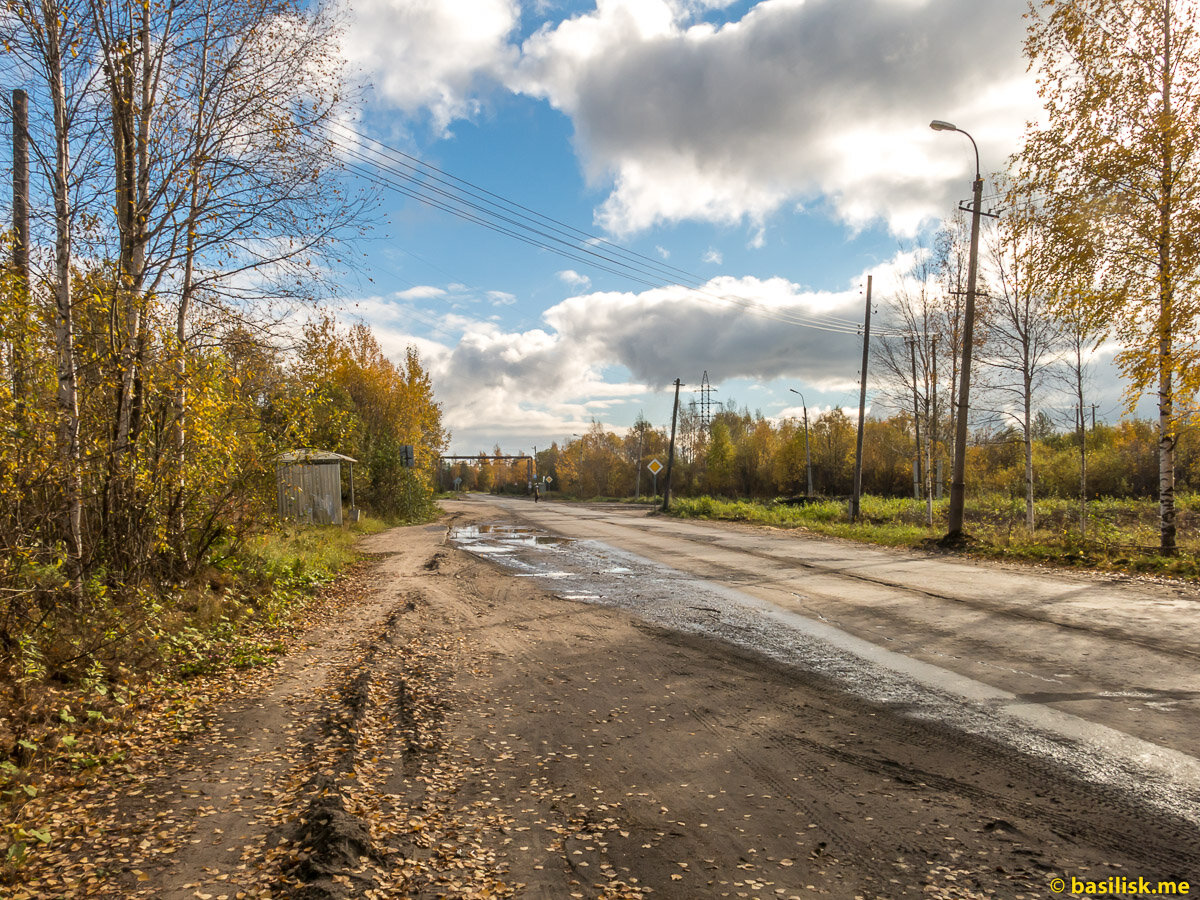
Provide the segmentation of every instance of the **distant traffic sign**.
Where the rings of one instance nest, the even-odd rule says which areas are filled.
[[[646,467],[656,476],[664,467],[656,457]]]

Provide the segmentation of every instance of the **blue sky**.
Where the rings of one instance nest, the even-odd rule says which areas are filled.
[[[685,403],[707,369],[720,401],[731,399],[769,416],[799,415],[795,386],[813,409],[856,405],[860,344],[842,323],[861,320],[866,275],[873,274],[876,300],[884,298],[911,261],[911,247],[968,195],[974,157],[964,136],[929,131],[930,118],[953,120],[976,136],[986,171],[1001,168],[1040,106],[1021,53],[1025,0],[763,0],[606,0],[560,3],[548,0],[353,0],[343,47],[361,98],[349,127],[523,206],[684,271],[681,288],[664,275],[649,285],[512,240],[390,192],[382,194],[381,225],[361,246],[361,267],[343,287],[346,315],[362,316],[394,355],[415,343],[431,370],[456,452],[531,450],[584,431],[594,419],[620,430],[642,413],[657,425],[670,420],[670,381],[682,378]],[[1101,377],[1102,411],[1117,411],[1120,387],[1109,374]]]

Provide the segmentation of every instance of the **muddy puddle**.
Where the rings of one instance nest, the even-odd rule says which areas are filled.
[[[545,547],[571,543],[571,539],[553,536],[529,527],[500,524],[469,525],[451,529],[449,537],[455,544],[479,553],[506,553],[521,548]]]
[[[616,549],[598,541],[562,538],[529,526],[498,523],[451,528],[448,537],[452,544],[503,566],[519,577],[529,578],[565,599],[619,608],[662,628],[719,639],[831,680],[837,687],[906,716],[937,721],[1058,763],[1090,781],[1130,791],[1142,801],[1200,824],[1200,760],[1141,740],[925,662],[913,659],[751,594]]]

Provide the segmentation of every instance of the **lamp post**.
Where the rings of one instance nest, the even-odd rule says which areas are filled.
[[[645,432],[644,428],[640,428],[638,433],[639,441],[638,440],[637,459],[635,465],[635,494],[634,501],[640,501],[640,478],[643,442]]]
[[[583,476],[585,459],[586,441],[585,435],[576,433],[572,433],[572,437],[579,439],[579,464],[577,472],[577,480],[580,499],[582,499],[583,489],[584,489]]]
[[[976,171],[973,186],[972,219],[967,290],[964,313],[962,357],[954,445],[947,540],[954,541],[962,538],[965,497],[965,461],[968,427],[967,429],[968,401],[973,343],[973,332],[978,260],[978,253],[983,181],[980,171],[978,147],[972,135],[948,122],[933,119],[929,124],[932,130],[958,132],[969,138],[975,151]]]
[[[793,388],[789,388],[790,391],[800,396],[802,401],[803,416],[805,439],[806,467],[807,489],[806,496],[810,498],[813,496],[813,482],[810,456],[809,437],[809,432],[806,403],[803,393]]]

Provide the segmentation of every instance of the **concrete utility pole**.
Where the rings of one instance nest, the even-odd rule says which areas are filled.
[[[670,440],[666,473],[663,504],[661,508],[664,512],[669,510],[671,495],[671,480],[675,448],[676,425],[679,403],[679,393],[681,385],[680,378],[674,382],[675,391]]]
[[[973,351],[973,339],[978,261],[978,252],[983,182],[980,172],[978,146],[971,135],[948,122],[933,120],[929,126],[936,131],[956,131],[968,137],[975,151],[976,173],[973,185],[972,217],[967,290],[964,313],[962,358],[955,435],[955,444],[952,468],[948,531],[946,538],[951,541],[960,540],[963,534],[965,495],[965,462],[968,428],[970,374]]]
[[[863,337],[863,345],[861,373],[860,399],[852,497],[850,515],[851,520],[857,522],[860,516],[863,444],[869,349],[870,327],[873,277],[868,275],[867,282]]]

